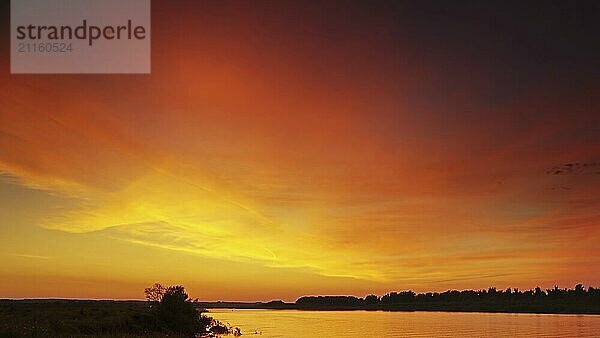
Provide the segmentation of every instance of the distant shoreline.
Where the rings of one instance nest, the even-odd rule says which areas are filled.
[[[293,303],[287,303],[282,301],[258,302],[201,302],[197,305],[205,308],[270,309],[318,310],[326,311],[339,310],[421,311],[468,312],[497,313],[529,313],[552,314],[600,314],[600,289],[592,287],[585,288],[582,284],[577,284],[574,289],[560,289],[557,285],[552,289],[543,290],[538,287],[532,290],[523,291],[516,289],[497,290],[494,286],[486,290],[450,290],[440,293],[436,292],[418,293],[410,291],[391,292],[382,296],[370,295],[363,298],[352,296],[304,296],[299,298]]]
[[[269,305],[269,302],[221,302],[199,302],[198,306],[207,310],[216,309],[254,310],[289,310],[312,311],[372,311],[395,312],[442,312],[465,313],[490,313],[513,314],[540,314],[579,315],[600,315],[600,311],[582,312],[535,311],[531,310],[519,310],[515,311],[503,310],[463,309],[420,307],[411,308],[407,307],[388,308],[348,307],[308,307],[298,306],[294,303],[284,303],[284,305],[278,306]]]

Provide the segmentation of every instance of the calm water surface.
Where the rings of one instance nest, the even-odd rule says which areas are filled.
[[[219,320],[240,328],[245,337],[255,333],[262,337],[600,337],[600,315],[559,315],[472,313],[425,312],[342,311],[257,310],[210,309],[210,315]]]

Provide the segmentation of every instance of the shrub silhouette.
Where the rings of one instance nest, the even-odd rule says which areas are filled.
[[[206,331],[198,313],[185,290],[183,286],[178,285],[166,288],[157,307],[157,317],[159,324],[172,332],[180,334],[192,336],[196,333]]]
[[[192,302],[185,290],[184,286],[178,285],[164,288],[160,283],[155,283],[154,285],[144,290],[147,299],[150,303],[151,307],[155,314],[155,325],[165,331],[181,335],[193,337],[199,333],[227,334],[231,333],[239,332],[239,328],[234,332],[233,329],[210,317],[201,315],[194,305],[196,301]]]

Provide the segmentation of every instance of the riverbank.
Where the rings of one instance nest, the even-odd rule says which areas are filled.
[[[186,337],[185,335],[169,332],[160,327],[149,303],[145,301],[78,300],[46,299],[42,300],[0,300],[0,338],[41,337],[140,337]],[[210,321],[210,317],[203,317]]]

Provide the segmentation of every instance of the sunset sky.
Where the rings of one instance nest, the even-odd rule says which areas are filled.
[[[598,2],[545,1],[525,6],[515,2],[411,2],[152,1],[152,75],[10,75],[8,1],[3,1],[0,56],[0,298],[70,297],[79,298],[143,298],[143,288],[155,282],[184,284],[191,295],[205,300],[293,300],[306,294],[380,294],[395,290],[436,291],[471,288],[600,285],[600,64]]]

